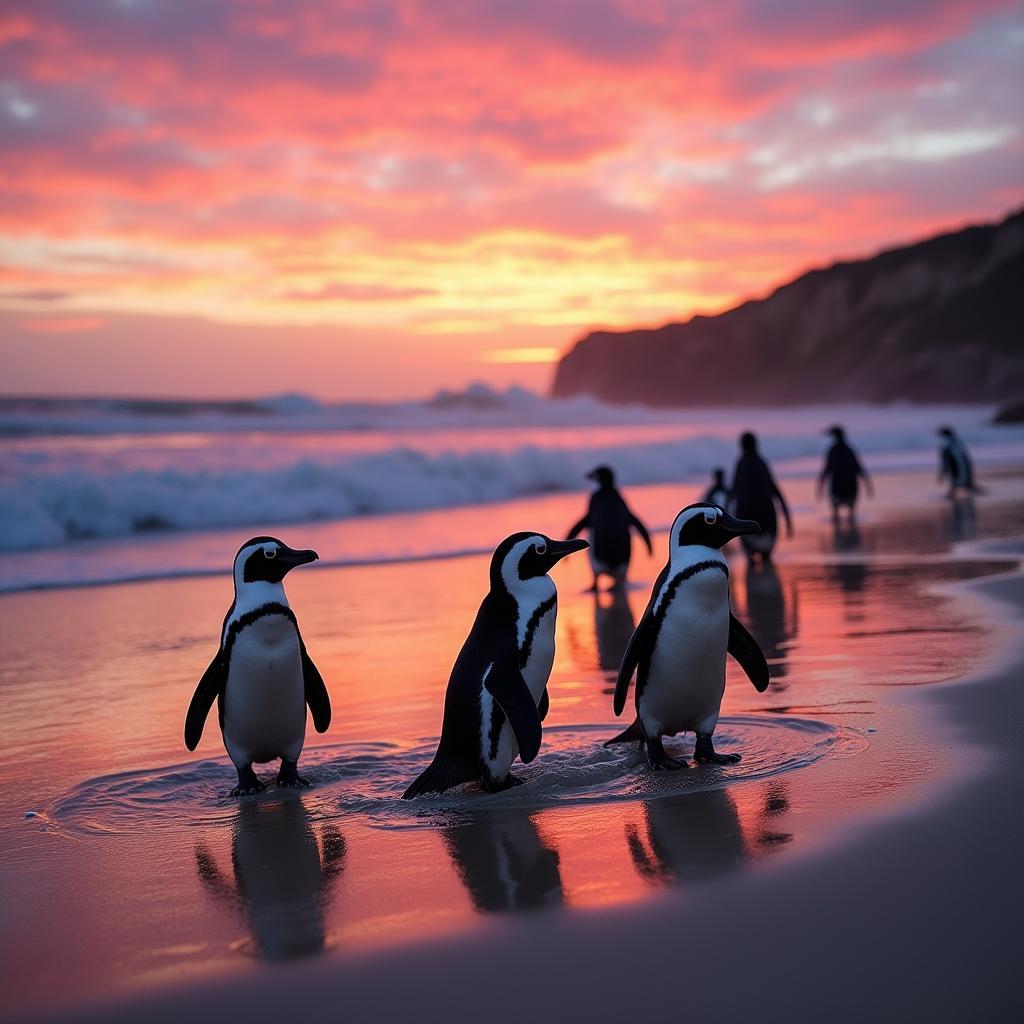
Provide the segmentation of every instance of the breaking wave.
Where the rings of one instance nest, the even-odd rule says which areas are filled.
[[[502,393],[480,386],[458,394],[443,393],[426,402],[385,405],[326,405],[296,396],[254,403],[0,401],[0,550],[15,551],[56,546],[83,538],[116,538],[145,533],[308,522],[490,503],[584,487],[584,474],[598,462],[613,464],[623,484],[702,481],[713,466],[732,464],[738,420],[760,431],[765,452],[791,473],[812,473],[823,446],[822,427],[839,416],[850,426],[863,453],[901,468],[932,464],[935,422],[954,421],[973,445],[1020,443],[1024,430],[987,427],[985,410],[911,407],[780,410],[705,410],[683,412],[607,406],[590,399],[546,400],[516,388]]]

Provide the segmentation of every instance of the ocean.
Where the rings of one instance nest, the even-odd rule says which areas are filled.
[[[328,541],[321,555],[329,565],[419,559],[487,551],[516,525],[516,502],[587,490],[586,472],[601,462],[613,466],[623,487],[654,484],[680,487],[680,505],[699,495],[714,466],[732,467],[739,430],[753,429],[780,477],[799,478],[816,474],[826,442],[822,430],[835,421],[843,423],[873,473],[919,470],[936,464],[935,426],[952,422],[981,464],[1014,461],[1024,452],[1024,427],[991,426],[991,408],[974,406],[808,406],[795,409],[707,409],[682,411],[610,406],[590,399],[549,400],[517,387],[503,392],[479,384],[460,392],[443,392],[427,400],[384,404],[328,403],[296,395],[233,402],[61,398],[0,400],[0,591],[194,575],[223,571],[239,543],[257,532],[302,533],[302,546]]]

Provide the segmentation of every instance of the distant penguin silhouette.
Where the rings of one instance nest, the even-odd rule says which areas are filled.
[[[307,703],[317,732],[325,732],[331,721],[330,700],[322,677],[306,651],[294,613],[289,608],[282,579],[292,568],[317,560],[316,551],[292,549],[274,537],[255,537],[243,544],[235,557],[233,570],[235,598],[224,619],[219,649],[197,685],[187,712],[184,734],[187,749],[196,749],[208,714],[216,699],[225,746],[239,777],[232,795],[247,795],[264,789],[251,765],[281,758],[278,786],[306,786],[310,783],[298,774],[297,762],[304,744]]]
[[[757,439],[753,433],[747,432],[740,437],[741,454],[735,465],[732,484],[732,511],[738,518],[753,520],[760,524],[761,530],[759,534],[742,536],[742,543],[748,559],[752,561],[758,558],[765,562],[770,560],[776,540],[777,528],[776,501],[780,506],[786,522],[788,535],[793,536],[793,528],[788,506],[782,493],[775,481],[768,464],[758,452]]]
[[[841,508],[845,507],[852,520],[859,492],[859,481],[863,479],[868,495],[873,497],[873,485],[869,475],[862,465],[854,449],[848,444],[843,427],[834,425],[825,432],[833,438],[817,482],[816,493],[819,500],[827,480],[833,509],[833,517],[838,520]]]
[[[721,467],[717,467],[713,470],[712,483],[704,494],[701,500],[724,509],[728,508],[732,497],[732,493],[725,479],[725,470]]]
[[[939,428],[937,433],[940,438],[940,461],[938,477],[940,485],[944,479],[948,481],[948,496],[953,499],[960,489],[973,493],[983,493],[975,482],[973,464],[966,447],[952,427],[947,425]]]
[[[445,843],[457,871],[478,911],[496,912],[540,909],[559,905],[564,901],[558,852],[542,835],[533,818],[521,813],[510,812],[463,824],[457,824],[445,830]]]
[[[490,564],[490,588],[453,668],[446,692],[441,738],[433,761],[403,794],[404,800],[430,792],[441,792],[466,782],[478,781],[489,791],[500,791],[520,782],[509,772],[516,755],[526,764],[537,756],[549,703],[546,689],[554,658],[557,591],[547,572],[563,557],[587,547],[586,541],[555,541],[539,533],[514,533],[498,545]]]
[[[244,916],[261,957],[269,961],[278,961],[317,952],[325,943],[324,910],[332,888],[344,869],[346,848],[344,839],[331,824],[322,825],[319,843],[308,813],[299,800],[283,800],[273,803],[247,802],[241,803],[232,841],[233,884],[222,872],[206,845],[200,842],[195,849],[196,864],[201,884],[210,895]]]
[[[665,754],[661,738],[687,731],[696,732],[695,762],[725,764],[738,762],[740,755],[716,753],[712,740],[725,688],[725,661],[727,653],[737,659],[759,693],[769,686],[769,668],[759,645],[730,610],[729,569],[721,548],[734,537],[757,531],[757,523],[736,518],[716,506],[699,502],[680,511],[670,531],[669,561],[656,582],[647,608],[631,640],[617,678],[613,706],[616,716],[622,713],[634,671],[637,678],[635,705],[638,715],[632,726],[606,743],[644,741],[649,764],[654,770],[685,768],[687,763]]]
[[[636,528],[651,555],[653,551],[648,530],[629,508],[615,485],[614,472],[607,466],[597,466],[587,477],[596,481],[599,487],[590,496],[587,514],[572,527],[568,535],[571,540],[586,528],[589,532],[591,566],[594,574],[593,590],[597,590],[599,577],[604,574],[612,577],[614,587],[622,587],[625,582],[631,557],[631,528]]]

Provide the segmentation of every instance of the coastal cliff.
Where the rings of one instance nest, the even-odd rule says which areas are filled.
[[[1024,323],[1021,294],[1024,283],[1024,210],[997,224],[971,227],[861,259],[806,273],[761,299],[748,301],[724,313],[643,330],[593,332],[579,340],[558,364],[553,390],[555,397],[588,394],[607,401],[663,406],[796,403],[837,401],[878,402],[1000,401],[1024,393]]]

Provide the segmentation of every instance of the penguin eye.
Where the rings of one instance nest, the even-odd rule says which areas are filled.
[[[711,509],[704,512],[704,517],[706,524],[713,525],[717,522],[718,516],[718,511],[715,509]]]
[[[272,547],[268,547],[263,549],[263,553],[265,558],[269,560],[276,558],[278,552],[276,546]]]
[[[545,543],[540,543],[535,545],[535,550],[537,554],[542,555],[546,553],[547,547]]]

